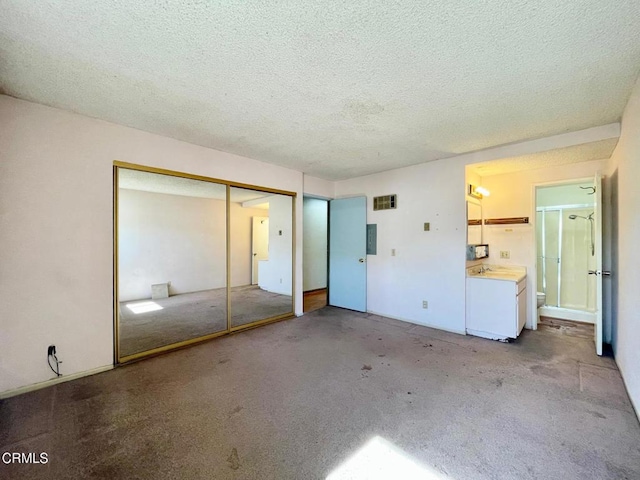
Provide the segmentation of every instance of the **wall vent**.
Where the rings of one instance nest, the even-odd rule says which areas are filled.
[[[392,194],[390,195],[379,196],[373,198],[373,210],[375,211],[379,210],[396,209],[397,207],[397,194]]]

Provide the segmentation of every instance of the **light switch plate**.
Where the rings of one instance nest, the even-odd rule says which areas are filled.
[[[425,222],[424,225],[424,231],[430,231],[430,224],[429,222]]]
[[[510,257],[510,251],[500,251],[500,258],[503,259],[509,259]]]

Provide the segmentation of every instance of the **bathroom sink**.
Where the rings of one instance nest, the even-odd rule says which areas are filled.
[[[526,277],[526,270],[522,267],[501,267],[491,266],[483,271],[469,271],[467,276],[477,278],[484,278],[498,280],[504,280],[518,282]]]
[[[512,280],[517,281],[524,275],[517,273],[501,271],[488,271],[486,272],[480,273],[474,276],[490,278]]]

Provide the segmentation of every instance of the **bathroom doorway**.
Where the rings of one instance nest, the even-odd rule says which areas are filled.
[[[597,350],[600,355],[602,342],[601,289],[601,240],[600,195],[598,181],[586,180],[535,186],[536,214],[536,262],[537,288],[539,303],[539,324],[547,326],[593,332]]]

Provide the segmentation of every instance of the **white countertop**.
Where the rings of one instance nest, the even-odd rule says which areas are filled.
[[[482,264],[467,268],[466,272],[467,278],[472,278],[507,281],[518,282],[522,280],[526,277],[526,267],[516,266],[507,266],[486,264]]]

